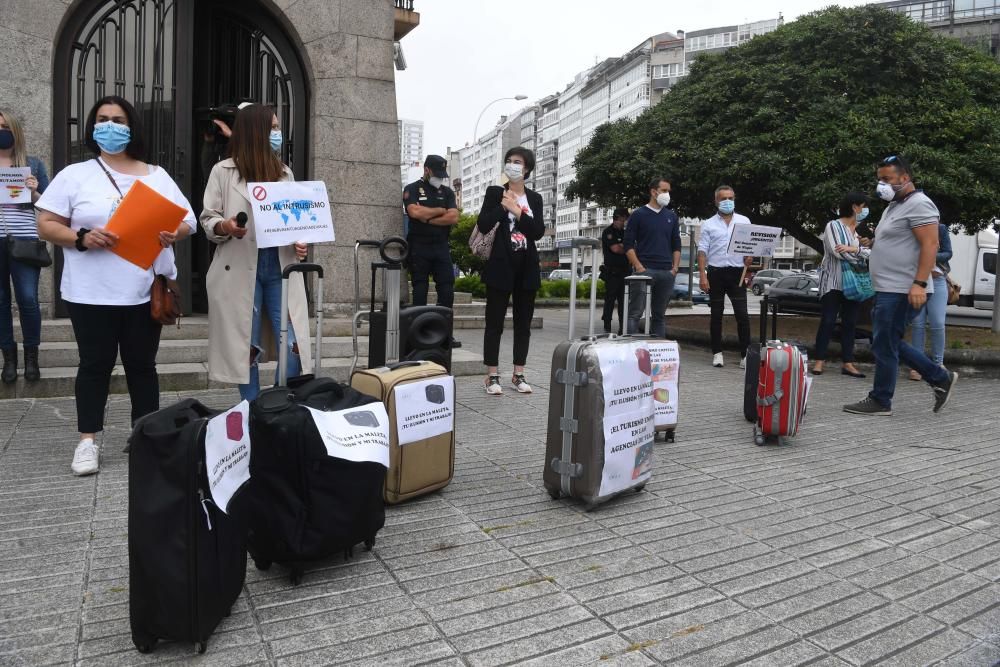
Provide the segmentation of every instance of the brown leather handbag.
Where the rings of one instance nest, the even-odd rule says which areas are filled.
[[[181,315],[180,305],[181,295],[180,287],[178,282],[163,275],[156,275],[151,288],[150,297],[151,318],[162,325],[172,325],[176,323],[179,328]]]

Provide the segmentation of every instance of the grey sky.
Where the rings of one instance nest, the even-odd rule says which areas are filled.
[[[421,25],[401,41],[408,69],[396,72],[397,107],[400,117],[425,121],[424,152],[443,154],[448,146],[456,148],[472,141],[475,121],[485,105],[497,98],[525,94],[529,98],[526,102],[501,101],[488,108],[479,125],[479,135],[495,124],[501,114],[512,112],[531,101],[562,90],[575,74],[601,59],[619,56],[655,33],[686,31],[774,18],[781,12],[786,20],[832,5],[853,6],[867,4],[866,0],[760,0],[681,0],[507,0],[416,0],[415,9],[421,14]]]

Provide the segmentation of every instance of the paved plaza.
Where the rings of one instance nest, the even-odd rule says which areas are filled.
[[[0,665],[117,665],[175,661],[209,665],[654,665],[992,665],[1000,661],[1000,402],[1000,380],[963,378],[945,412],[932,415],[933,396],[925,384],[900,381],[893,418],[864,418],[841,413],[841,404],[863,398],[870,382],[830,373],[818,378],[802,434],[784,447],[755,447],[741,412],[742,374],[734,362],[714,370],[707,350],[686,347],[682,352],[681,421],[675,444],[657,443],[653,478],[644,492],[625,495],[588,514],[575,501],[552,501],[541,485],[551,349],[563,334],[563,316],[545,310],[545,330],[535,332],[528,376],[537,392],[487,397],[476,378],[460,378],[456,478],[443,492],[390,509],[375,551],[324,563],[293,588],[282,568],[248,572],[244,593],[200,657],[189,644],[161,644],[151,656],[134,651],[129,637],[126,516],[128,401],[120,395],[111,400],[100,475],[75,479],[69,472],[76,423],[72,399],[0,401]],[[219,409],[235,402],[236,390],[201,393],[198,398]],[[462,331],[466,349],[481,350],[481,332]],[[510,332],[502,345],[509,361]]]

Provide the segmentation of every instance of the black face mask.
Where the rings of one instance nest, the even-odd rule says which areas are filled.
[[[13,132],[9,129],[0,129],[0,150],[4,150],[12,148],[14,145],[14,137]]]

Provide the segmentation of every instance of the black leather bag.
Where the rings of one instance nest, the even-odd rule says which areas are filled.
[[[10,259],[23,264],[40,268],[44,268],[52,265],[52,259],[48,251],[46,243],[39,239],[35,239],[7,236],[7,249]]]

